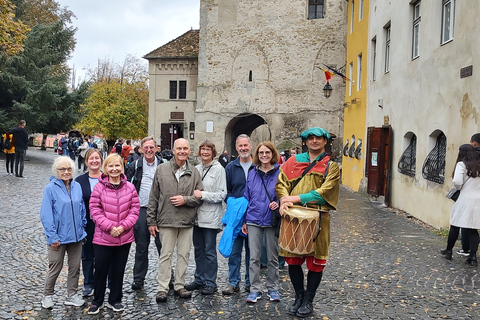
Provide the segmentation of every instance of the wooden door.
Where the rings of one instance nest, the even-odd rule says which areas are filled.
[[[390,126],[378,128],[374,127],[369,127],[367,130],[367,169],[368,183],[367,190],[368,194],[375,196],[386,196],[385,200],[388,204],[389,187],[388,189],[390,175],[391,143],[392,131]]]

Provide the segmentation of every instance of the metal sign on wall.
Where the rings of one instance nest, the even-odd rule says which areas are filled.
[[[460,78],[465,78],[471,76],[472,76],[473,72],[473,65],[471,65],[460,69]]]

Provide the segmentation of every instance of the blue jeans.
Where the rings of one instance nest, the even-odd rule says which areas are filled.
[[[238,235],[233,244],[232,251],[228,261],[229,270],[228,274],[229,284],[235,287],[239,286],[241,279],[240,271],[242,259],[242,250],[245,245],[245,286],[250,286],[249,271],[250,251],[249,253],[248,241],[247,237],[245,237]]]
[[[95,227],[94,223],[89,216],[87,219],[87,224],[86,229],[87,235],[84,241],[82,248],[82,267],[84,278],[84,289],[90,288],[94,288],[94,250],[92,240],[93,242],[93,236]]]
[[[194,282],[197,284],[206,286],[217,287],[216,281],[217,277],[218,264],[217,259],[216,238],[218,230],[216,229],[203,228],[198,226],[194,226],[193,235],[194,250],[196,266]]]

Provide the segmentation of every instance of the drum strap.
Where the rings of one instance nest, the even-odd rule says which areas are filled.
[[[324,160],[323,159],[326,155],[326,153],[323,153],[323,154],[320,158],[313,161],[304,171],[299,179],[295,181],[291,190],[293,190],[305,175],[320,161]],[[328,171],[329,162],[327,165],[326,173],[325,171],[325,177]]]

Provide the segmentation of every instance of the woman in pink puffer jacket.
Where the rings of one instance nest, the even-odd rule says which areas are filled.
[[[123,285],[123,277],[131,244],[134,240],[133,228],[138,218],[140,206],[138,196],[134,185],[127,181],[124,171],[122,158],[117,154],[111,154],[105,159],[103,173],[100,177],[92,192],[89,205],[91,217],[95,224],[95,230],[93,240],[95,260],[95,271],[94,298],[88,314],[96,314],[103,306],[107,276],[110,272],[111,281],[110,292],[106,306],[116,311],[125,310],[121,302]]]

